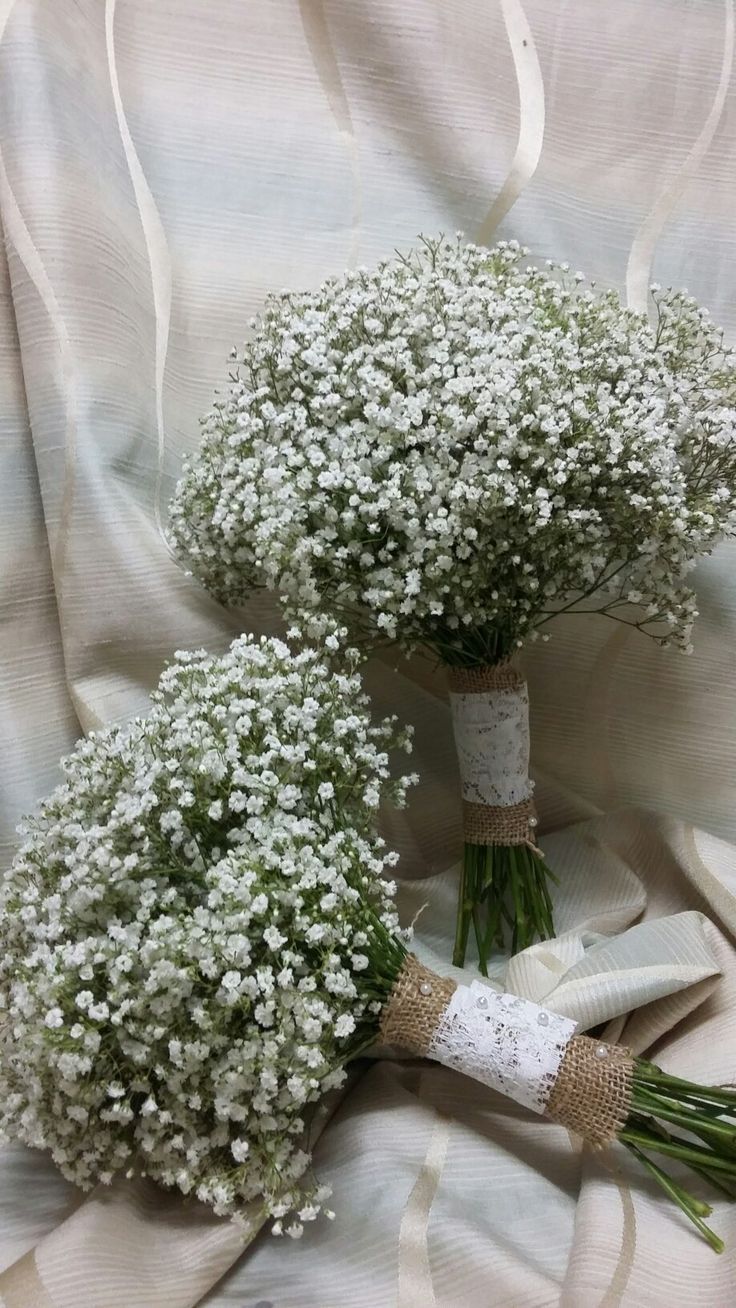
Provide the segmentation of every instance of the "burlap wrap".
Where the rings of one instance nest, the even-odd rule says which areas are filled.
[[[625,1123],[630,1109],[634,1060],[628,1049],[582,1036],[573,1036],[566,1048],[558,1074],[545,1109],[546,1116],[582,1137],[595,1148],[603,1148],[614,1140]],[[380,1037],[383,1043],[404,1049],[418,1056],[430,1055],[433,1038],[440,1019],[457,987],[454,981],[438,976],[409,953],[381,1016]]]
[[[382,1013],[379,1033],[383,1043],[407,1050],[417,1055],[426,1056],[432,1038],[440,1018],[457,987],[455,982],[448,978],[442,978],[424,966],[413,954],[408,954],[404,964]]]
[[[524,685],[524,679],[520,672],[509,662],[465,668],[459,667],[447,667],[447,684],[451,693],[466,694],[508,689],[516,690]]]
[[[532,797],[510,806],[495,806],[463,800],[462,807],[463,835],[466,843],[483,846],[514,846],[524,844],[534,845],[533,831],[536,826],[536,811]],[[467,668],[447,667],[447,681],[449,692],[456,694],[481,694],[488,691],[517,690],[525,684],[523,676],[511,663],[506,661],[496,664]]]
[[[585,1036],[574,1036],[567,1046],[559,1072],[547,1105],[546,1114],[553,1120],[579,1135],[596,1148],[603,1148],[614,1140],[625,1123],[630,1110],[634,1061],[631,1052],[624,1047],[605,1043]],[[602,1050],[606,1051],[605,1058],[599,1054]]]
[[[535,843],[532,835],[536,822],[536,812],[533,799],[529,798],[517,804],[509,806],[493,806],[462,800],[463,837],[467,844],[490,846],[511,846]]]

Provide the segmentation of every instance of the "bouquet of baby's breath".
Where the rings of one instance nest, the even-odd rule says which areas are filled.
[[[407,952],[384,871],[397,861],[374,832],[375,809],[381,799],[402,803],[407,779],[390,779],[388,749],[407,742],[391,721],[373,723],[350,650],[336,668],[334,633],[320,650],[243,637],[222,657],[182,653],[164,674],[147,717],[92,735],[64,764],[66,779],[32,821],[0,895],[0,1121],[3,1133],[50,1152],[66,1176],[85,1188],[123,1172],[145,1174],[247,1224],[255,1213],[295,1238],[323,1207],[330,1191],[311,1176],[307,1128],[310,1105],[343,1080],[345,1063],[379,1040],[452,1066],[579,1133],[599,1148],[620,1137],[717,1249],[722,1243],[702,1222],[709,1210],[647,1157],[653,1150],[682,1159],[730,1193],[736,1181],[736,1093],[680,1082],[621,1049],[577,1035],[570,1020],[476,982],[469,987],[435,976]],[[699,1144],[673,1131],[673,1126],[694,1134]]]
[[[344,1079],[343,1064],[373,1041],[381,1009],[405,956],[392,899],[393,885],[380,875],[396,861],[373,830],[379,800],[402,802],[407,780],[390,779],[388,749],[409,744],[391,721],[374,724],[349,652],[338,669],[331,648],[293,653],[284,642],[241,638],[223,658],[183,652],[163,675],[147,718],[91,735],[64,764],[66,780],[26,827],[26,838],[0,894],[0,1006],[9,1018],[0,1052],[0,1122],[6,1131],[50,1152],[68,1178],[85,1187],[132,1167],[230,1214],[256,1199],[294,1235],[321,1206],[327,1191],[310,1183],[303,1139],[307,1106]]]
[[[454,962],[462,963],[472,928],[482,969],[509,922],[514,949],[553,932],[546,866],[535,839],[536,817],[528,768],[528,701],[524,679],[510,661],[522,643],[539,635],[559,612],[596,611],[687,650],[696,609],[687,577],[697,560],[736,527],[736,372],[719,333],[690,297],[653,288],[654,321],[624,308],[615,292],[598,292],[563,266],[529,267],[526,251],[505,242],[490,250],[440,238],[370,270],[353,270],[312,292],[274,295],[269,301],[233,371],[230,389],[206,420],[201,451],[185,468],[171,511],[172,542],[197,576],[223,602],[240,603],[258,585],[278,591],[289,615],[321,611],[346,622],[357,641],[389,640],[429,652],[446,665],[462,776],[465,846]]]

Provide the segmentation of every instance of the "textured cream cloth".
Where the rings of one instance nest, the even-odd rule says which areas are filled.
[[[0,720],[3,741],[0,840],[9,858],[17,817],[56,781],[58,757],[84,729],[139,710],[165,659],[179,645],[221,648],[242,624],[261,630],[274,621],[266,605],[227,615],[183,576],[162,541],[161,526],[182,453],[198,441],[198,419],[225,373],[227,352],[270,287],[310,285],[350,263],[371,261],[424,230],[521,237],[539,256],[561,256],[640,303],[650,277],[686,285],[736,334],[734,1],[618,0],[328,0],[0,0],[0,208],[8,261],[0,269],[0,551]],[[7,1308],[400,1308],[728,1307],[736,1273],[736,1217],[720,1208],[714,1222],[730,1244],[719,1260],[621,1154],[584,1158],[563,1132],[437,1066],[375,1063],[346,1097],[317,1148],[319,1170],[334,1184],[338,1219],[289,1244],[264,1236],[243,1256],[231,1229],[151,1188],[117,1186],[84,1204],[42,1156],[11,1146],[0,1152],[0,1287]],[[736,967],[726,933],[736,926],[736,549],[728,545],[700,569],[697,656],[686,661],[604,620],[569,619],[528,656],[535,772],[545,848],[560,873],[557,938],[497,967],[494,981],[653,1051],[674,1070],[712,1080],[734,1079]],[[398,709],[415,723],[422,784],[407,813],[386,823],[407,877],[431,876],[404,888],[407,913],[424,904],[418,944],[431,965],[447,965],[460,831],[456,766],[443,684],[423,662],[400,668],[389,658],[375,662],[369,679],[380,709]]]

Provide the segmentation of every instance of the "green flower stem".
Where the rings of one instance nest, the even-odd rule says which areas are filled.
[[[710,1205],[695,1197],[646,1155],[656,1153],[680,1162],[731,1200],[736,1199],[736,1091],[723,1087],[708,1087],[670,1075],[646,1060],[637,1058],[634,1071],[630,1114],[618,1137],[700,1232],[716,1252],[723,1252],[723,1242],[702,1220],[711,1213]],[[685,1135],[673,1133],[672,1127],[679,1128]]]
[[[471,859],[474,847],[465,845],[458,890],[458,906],[456,920],[456,930],[453,951],[453,963],[458,966],[462,966],[465,959],[472,912],[472,900],[470,896],[470,889]]]
[[[726,1105],[730,1105],[732,1109],[736,1109],[736,1090],[725,1087],[706,1087],[690,1081],[670,1075],[646,1060],[637,1060],[636,1085],[664,1086],[668,1091],[675,1092],[681,1097],[690,1097],[705,1101]]]
[[[736,1177],[736,1157],[725,1157],[706,1147],[689,1143],[678,1138],[665,1139],[641,1129],[632,1128],[626,1125],[618,1136],[624,1143],[629,1143],[661,1153],[668,1157],[699,1166],[705,1165],[710,1169],[721,1171]]]
[[[555,878],[539,851],[527,845],[505,846],[490,846],[465,844],[459,891],[457,923],[452,962],[457,966],[465,965],[468,942],[472,928],[478,955],[478,966],[483,975],[488,975],[488,964],[494,950],[510,947],[512,954],[524,949],[536,940],[550,938],[554,931],[549,885]],[[511,928],[508,934],[504,928],[504,922]]]
[[[736,1130],[726,1124],[714,1119],[710,1114],[703,1115],[689,1108],[680,1108],[668,1106],[664,1101],[642,1101],[642,1108],[658,1118],[692,1132],[708,1143],[714,1142],[721,1145],[726,1152],[733,1152],[736,1159]]]
[[[725,1247],[723,1242],[717,1235],[702,1219],[712,1211],[708,1205],[703,1204],[678,1185],[660,1168],[654,1163],[633,1143],[627,1142],[627,1146],[637,1159],[654,1178],[665,1192],[677,1205],[704,1237],[716,1253],[722,1253]]]

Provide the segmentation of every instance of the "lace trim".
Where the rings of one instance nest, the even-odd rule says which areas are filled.
[[[531,799],[533,788],[529,775],[529,701],[526,683],[521,681],[517,686],[476,692],[451,692],[450,699],[454,732],[461,777],[463,799],[469,803],[490,806],[510,807]]]
[[[468,986],[458,986],[440,1018],[428,1047],[428,1057],[467,1075],[507,1096],[536,1113],[543,1114],[556,1081],[566,1049],[576,1030],[576,1023],[512,994],[498,994],[478,981]]]

